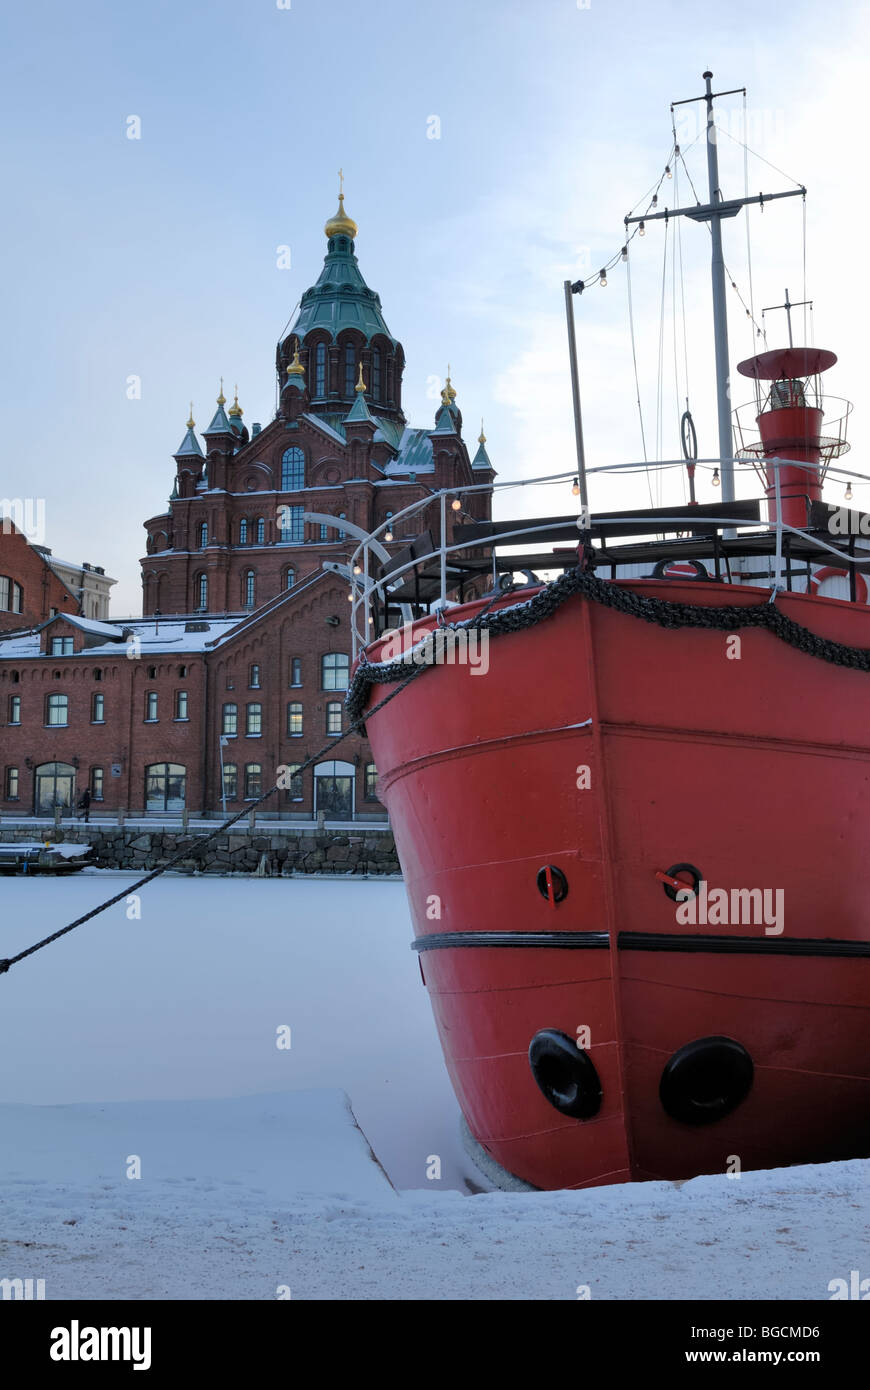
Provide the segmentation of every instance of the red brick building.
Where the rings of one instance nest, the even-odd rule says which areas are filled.
[[[17,630],[25,626],[34,626],[59,613],[80,613],[80,602],[77,596],[60,578],[51,567],[42,549],[32,544],[8,515],[0,518],[0,632]]]
[[[142,562],[144,618],[119,625],[45,612],[0,639],[0,810],[26,814],[72,803],[89,785],[94,808],[152,811],[238,809],[274,784],[278,767],[301,765],[346,724],[343,702],[350,667],[351,647],[347,578],[352,548],[344,522],[367,531],[434,491],[491,483],[494,475],[482,438],[472,460],[462,437],[462,418],[449,377],[432,425],[409,428],[402,409],[403,349],[386,327],[378,295],[364,283],[355,255],[355,228],[340,199],[338,212],[326,225],[327,253],[320,279],[302,297],[294,327],[277,348],[278,407],[271,423],[246,429],[238,397],[227,412],[223,390],[200,443],[192,416],[179,449],[169,510],[146,521],[146,554]],[[335,754],[301,775],[264,809],[305,819],[322,810],[332,818],[381,817],[371,753],[364,739],[351,735]],[[438,504],[434,503],[393,537],[394,550],[408,543],[409,531],[438,533]],[[488,517],[491,494],[485,490],[462,500],[466,516]]]

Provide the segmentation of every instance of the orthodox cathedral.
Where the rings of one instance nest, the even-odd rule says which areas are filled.
[[[274,784],[278,766],[291,768],[290,784],[262,809],[303,820],[319,814],[332,821],[381,819],[376,770],[365,738],[352,734],[332,758],[295,772],[347,723],[342,703],[351,667],[348,563],[359,536],[385,523],[387,548],[397,554],[420,531],[439,537],[438,501],[392,531],[389,518],[438,491],[490,484],[494,477],[482,431],[472,458],[462,436],[462,417],[449,374],[434,419],[428,426],[409,426],[402,406],[403,348],[387,327],[379,296],[364,282],[355,253],[356,224],[345,211],[342,191],[337,212],[325,225],[327,249],[321,276],[302,296],[296,319],[276,350],[277,408],[271,423],[245,425],[237,391],[230,407],[221,388],[212,420],[198,435],[192,412],[177,452],[169,510],[146,520],[142,619],[121,623],[90,618],[73,605],[36,608],[23,569],[8,579],[22,618],[0,635],[0,807],[8,813],[41,814],[75,803],[89,787],[94,817],[106,812],[236,811]],[[490,516],[491,492],[485,488],[462,499],[465,519],[482,520]]]

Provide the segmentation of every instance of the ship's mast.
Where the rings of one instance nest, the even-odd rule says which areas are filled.
[[[711,270],[712,274],[714,337],[716,370],[719,449],[723,500],[733,500],[735,495],[729,380],[729,360],[725,268],[722,247],[722,218],[735,216],[747,204],[762,204],[780,198],[806,194],[806,187],[775,194],[763,194],[724,201],[719,184],[718,156],[713,104],[714,98],[739,93],[745,94],[745,89],[735,89],[715,94],[712,90],[712,71],[703,73],[706,88],[704,96],[673,102],[670,108],[703,100],[707,110],[706,132],[707,138],[708,204],[675,209],[625,218],[626,225],[680,216],[710,223],[712,246]]]

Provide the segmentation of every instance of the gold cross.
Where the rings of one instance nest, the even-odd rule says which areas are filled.
[[[339,169],[340,185],[340,197],[343,197],[343,169]]]

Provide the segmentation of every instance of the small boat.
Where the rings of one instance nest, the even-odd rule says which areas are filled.
[[[863,872],[870,822],[870,609],[863,575],[870,567],[870,516],[822,500],[822,484],[862,478],[834,462],[846,451],[845,416],[821,391],[835,354],[792,342],[792,303],[786,294],[789,342],[739,363],[756,394],[732,428],[720,221],[756,199],[722,201],[712,138],[708,141],[709,203],[686,211],[711,229],[720,447],[712,458],[698,459],[692,419],[683,421],[683,458],[657,464],[685,468],[692,488],[686,505],[590,512],[586,466],[575,370],[578,469],[536,481],[580,496],[579,513],[447,525],[466,496],[438,492],[391,518],[390,531],[408,537],[441,506],[441,529],[428,554],[414,541],[381,562],[383,527],[357,551],[353,614],[358,647],[347,707],[365,723],[402,863],[421,967],[453,1085],[483,1171],[539,1189],[569,1188],[849,1158],[870,1155],[870,918]],[[760,497],[735,497],[735,461],[760,474]],[[693,482],[706,469],[723,500],[699,503]],[[464,604],[456,596],[490,574],[488,594]],[[704,98],[712,122],[711,73]],[[575,348],[569,283],[569,344]]]
[[[43,874],[66,875],[77,872],[87,866],[87,857],[92,853],[92,845],[86,844],[35,842],[20,842],[16,843],[0,843],[0,874],[12,875],[19,874],[24,875]]]

